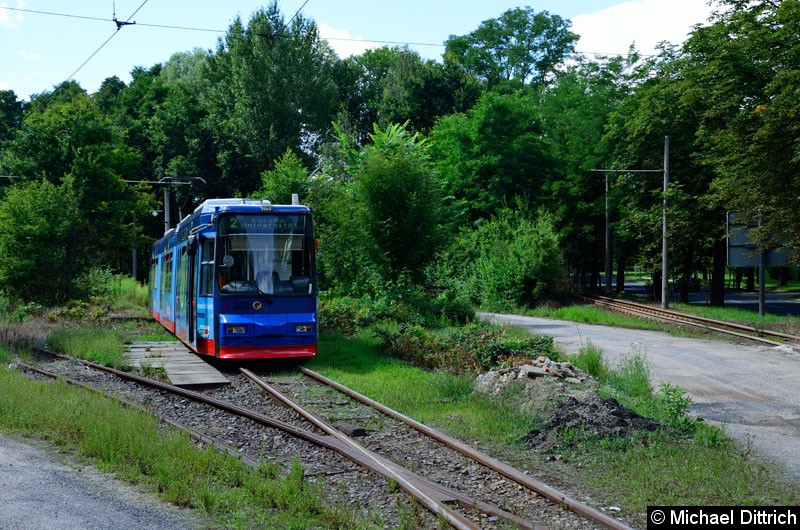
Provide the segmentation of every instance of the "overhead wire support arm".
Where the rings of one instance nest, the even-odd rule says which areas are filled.
[[[662,218],[662,266],[661,307],[666,310],[669,305],[669,285],[668,276],[669,272],[667,198],[669,178],[669,135],[664,137],[664,165],[662,169],[592,169],[591,172],[601,172],[606,173],[606,251],[606,290],[610,293],[610,270],[611,266],[609,222],[608,205],[608,173],[663,173],[663,195]]]
[[[113,20],[116,24],[118,32],[123,26],[130,25],[135,25],[136,21],[131,22],[127,21],[122,21],[115,17],[114,16]]]
[[[163,190],[164,214],[164,226],[165,234],[170,228],[170,207],[169,190],[171,185],[192,185],[195,181],[199,181],[205,184],[207,184],[206,180],[201,177],[180,177],[166,176],[157,181],[145,180],[124,180],[125,182],[134,184],[143,183],[155,185],[160,185],[164,186]]]

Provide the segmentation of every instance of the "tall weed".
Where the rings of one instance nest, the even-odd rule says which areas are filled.
[[[628,354],[623,355],[621,359],[611,372],[609,379],[609,384],[619,391],[633,398],[647,398],[652,396],[653,390],[650,381],[650,372],[646,353],[639,345],[635,345]]]
[[[113,330],[93,328],[85,329],[59,329],[50,334],[46,341],[47,347],[58,352],[67,354],[101,364],[123,370],[126,366],[123,356],[124,344],[127,339],[122,333]]]
[[[604,358],[602,349],[594,345],[591,341],[587,341],[587,344],[579,349],[577,353],[573,355],[571,361],[573,365],[589,374],[591,376],[600,381],[608,381],[610,374],[610,369],[608,363]]]

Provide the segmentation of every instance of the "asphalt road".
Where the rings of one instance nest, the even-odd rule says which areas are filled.
[[[626,329],[539,318],[485,313],[481,318],[518,325],[532,332],[552,336],[557,344],[568,353],[575,352],[589,341],[603,350],[606,358],[613,364],[636,347],[646,354],[651,370],[651,380],[656,389],[662,380],[683,387],[693,401],[690,412],[722,426],[728,434],[786,471],[791,476],[800,481],[800,353],[784,347],[777,348],[736,345],[720,341],[682,338],[659,332]]]
[[[769,314],[782,315],[800,315],[800,297],[794,293],[778,291],[766,291],[765,296],[765,312]],[[725,306],[744,309],[755,312],[759,312],[759,298],[758,293],[739,290],[726,289],[725,296]],[[700,305],[709,304],[710,290],[705,288],[701,290],[689,293],[689,303]],[[625,282],[625,293],[636,296],[647,297],[647,290],[644,284],[637,282]],[[679,293],[674,292],[672,301],[680,301]]]

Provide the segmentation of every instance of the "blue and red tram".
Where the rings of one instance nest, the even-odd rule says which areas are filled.
[[[316,248],[310,208],[298,205],[273,205],[268,201],[245,199],[216,199],[205,201],[152,246],[149,280],[150,311],[153,317],[197,353],[224,359],[253,359],[310,357],[317,353],[317,293],[315,259]]]

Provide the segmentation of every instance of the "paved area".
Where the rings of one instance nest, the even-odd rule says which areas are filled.
[[[765,313],[779,315],[800,315],[800,294],[778,291],[766,291],[765,296]],[[725,296],[725,306],[732,307],[758,312],[759,308],[759,296],[757,292],[749,292],[740,290],[726,289]],[[646,287],[643,283],[635,282],[625,282],[625,294],[644,297],[648,296]],[[705,288],[699,291],[689,293],[689,303],[701,305],[710,303],[710,290]],[[672,301],[680,301],[680,295],[675,291]]]
[[[800,315],[800,299],[797,294],[791,293],[772,291],[768,291],[765,295],[765,311],[767,314],[782,315]],[[759,300],[757,292],[730,291],[726,293],[725,305],[729,307],[734,307],[749,310],[757,313],[759,309]],[[698,292],[690,293],[689,298],[691,304],[707,304],[709,300],[709,294],[707,290]]]
[[[30,442],[21,443],[12,437],[0,433],[0,530],[104,530],[120,528],[143,530],[183,530],[203,527],[193,514],[166,505],[126,484],[115,480],[88,467],[76,467],[60,462],[66,458],[56,458],[52,451],[40,448]]]
[[[626,329],[539,318],[485,313],[482,317],[489,320],[514,324],[533,332],[554,337],[556,343],[567,352],[574,352],[590,341],[603,350],[607,359],[613,363],[636,347],[646,353],[651,369],[652,382],[656,388],[662,380],[683,387],[694,402],[690,410],[695,414],[723,426],[728,434],[776,464],[800,481],[800,353],[767,347],[736,345],[720,341],[682,338],[659,332]]]

